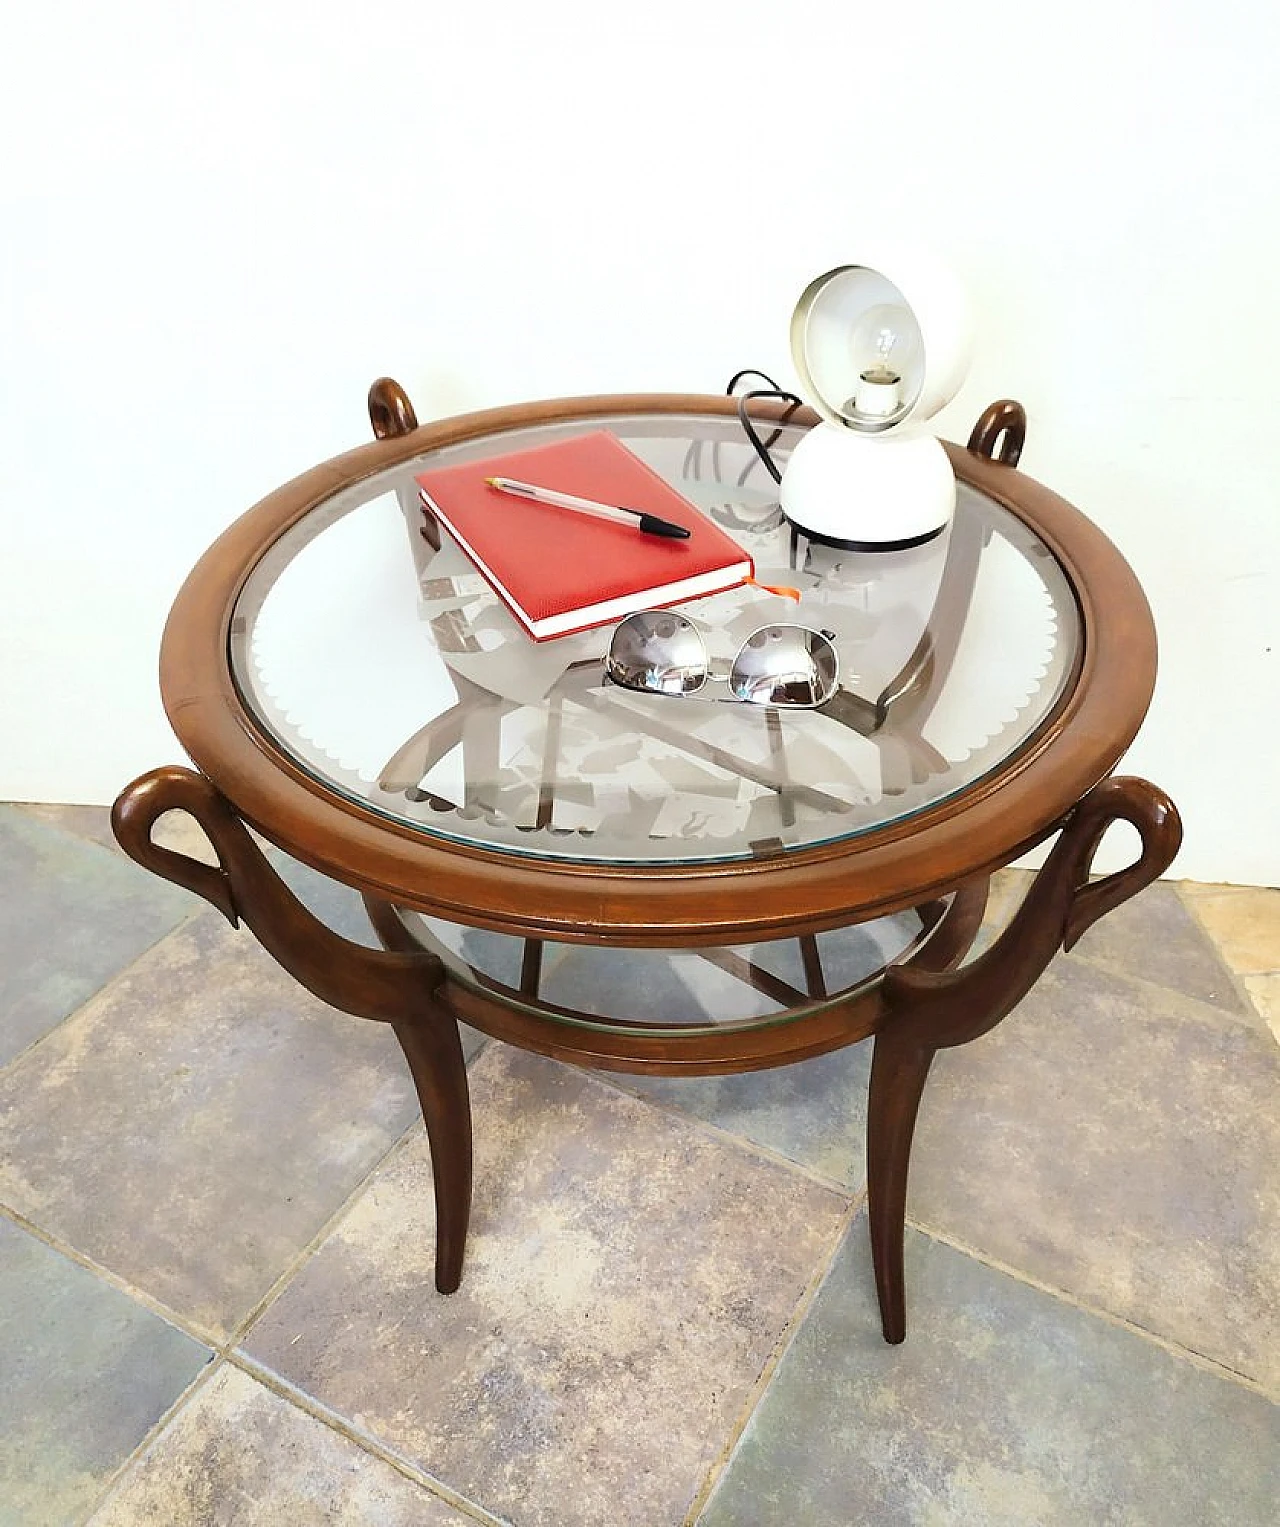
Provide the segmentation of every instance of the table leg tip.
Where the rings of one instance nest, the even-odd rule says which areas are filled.
[[[462,1270],[460,1265],[455,1268],[436,1268],[435,1285],[437,1292],[443,1295],[453,1294],[460,1286],[462,1279]]]

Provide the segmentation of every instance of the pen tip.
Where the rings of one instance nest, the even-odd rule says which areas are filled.
[[[496,478],[491,476],[484,478],[484,483],[489,486],[496,486]]]

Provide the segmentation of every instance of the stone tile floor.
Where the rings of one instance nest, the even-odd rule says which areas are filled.
[[[1275,1524],[1280,1505],[1280,891],[1162,882],[1096,927],[991,1036],[937,1061],[922,1110],[909,1194],[909,1339],[891,1349],[879,1337],[866,1238],[862,1144],[868,1046],[761,1076],[687,1080],[601,1077],[470,1038],[477,1148],[475,1207],[463,1288],[448,1300],[433,1292],[430,1164],[406,1069],[389,1031],[326,1010],[202,903],[138,871],[115,850],[101,810],[5,805],[0,822],[0,1524],[359,1524],[550,1527],[848,1527],[852,1524]],[[641,961],[627,979],[665,1001],[715,1005],[722,975],[673,966],[659,982]],[[287,864],[290,882],[341,931],[357,934],[353,901]],[[585,1002],[599,973],[568,955],[556,977]],[[1016,902],[1024,876],[1007,871],[992,902],[993,930]],[[851,940],[828,952],[851,969],[866,950]]]

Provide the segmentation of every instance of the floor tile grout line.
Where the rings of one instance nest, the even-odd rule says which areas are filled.
[[[1225,1364],[1082,1299],[1065,1290],[985,1254],[978,1249],[909,1217],[908,1223],[923,1234],[1070,1305],[1150,1341],[1173,1356],[1279,1404],[1280,1398],[1264,1385]],[[789,1169],[820,1186],[844,1195],[855,1194],[852,1215],[866,1192],[850,1187],[717,1124],[684,1112],[678,1103],[627,1088],[624,1074],[595,1071],[594,1076],[610,1089],[641,1102],[781,1168]],[[1247,1024],[1249,1015],[1214,1008],[1225,1017]],[[1131,976],[1139,985],[1161,991],[1174,990]],[[1104,967],[1106,962],[1088,961]]]
[[[177,1417],[224,1365],[224,1357],[215,1353],[202,1367],[166,1409],[115,1470],[106,1477],[94,1501],[77,1520],[77,1527],[84,1527],[108,1502],[110,1497],[128,1474],[158,1440]]]
[[[1244,972],[1237,971],[1216,936],[1201,916],[1197,905],[1206,895],[1182,891],[1184,885],[1206,885],[1210,883],[1162,878],[1160,882],[1167,885],[1198,931],[1219,959],[1237,997],[1243,1005],[1246,1015],[1253,1012],[1265,1026],[1267,1019],[1259,1011],[1245,984],[1246,976],[1256,974],[1280,974],[1280,966],[1276,971]],[[1088,944],[1084,944],[1071,951],[1074,956],[1108,972],[1120,974],[1139,985],[1162,991],[1171,991],[1237,1018],[1242,1016],[1177,987],[1168,987],[1125,969],[1121,964],[1087,953]],[[1017,904],[1010,908],[1007,915],[984,919],[981,930],[997,938],[1020,905],[1020,896]],[[1226,887],[1226,893],[1262,891],[1275,888],[1231,885]]]
[[[245,1355],[228,1351],[213,1354],[120,1464],[104,1481],[99,1494],[79,1519],[79,1527],[85,1527],[136,1466],[182,1413],[225,1367],[233,1367],[275,1394],[278,1398],[358,1447],[362,1452],[389,1465],[413,1483],[422,1486],[484,1527],[510,1527],[509,1523],[495,1516],[379,1443],[377,1439],[348,1427],[341,1416]]]
[[[1089,1315],[1148,1339],[1174,1356],[1217,1376],[1260,1394],[1265,1400],[1274,1398],[1268,1391],[1246,1376],[1191,1349],[1183,1347],[1156,1333],[1105,1310],[1085,1303],[1067,1290],[1055,1287],[985,1255],[981,1251],[928,1226],[912,1221],[913,1228],[964,1255],[1001,1272]],[[840,1223],[844,1228],[836,1237],[835,1248],[827,1265],[827,1273],[817,1276],[803,1313],[795,1311],[762,1369],[734,1434],[715,1473],[709,1476],[691,1515],[704,1508],[730,1463],[745,1430],[762,1401],[777,1368],[783,1359],[829,1272],[830,1266],[858,1212],[858,1204],[855,1200],[843,1213]],[[831,1188],[847,1198],[851,1190],[789,1159],[721,1127],[682,1112],[678,1105],[629,1091],[612,1073],[597,1072],[595,1076],[619,1092],[679,1118],[682,1122],[706,1130],[710,1135],[723,1137],[736,1147],[810,1179],[820,1186]],[[231,1348],[279,1292],[275,1285],[258,1308],[242,1321],[239,1334],[224,1342],[211,1340],[202,1333],[196,1338],[213,1349],[213,1356],[162,1419],[152,1430],[131,1456],[133,1461],[150,1445],[183,1405],[191,1401],[202,1386],[227,1362],[248,1372],[253,1372],[253,1359],[239,1359]],[[155,1313],[180,1330],[194,1334],[189,1324],[136,1290],[68,1247],[64,1247],[14,1210],[10,1217],[58,1251],[85,1267],[95,1275],[118,1287],[132,1298],[150,1307],[156,1303]],[[348,1196],[314,1239],[319,1244],[351,1210],[354,1201],[367,1191],[371,1180],[397,1152],[404,1149],[420,1121],[415,1121],[400,1137],[391,1143]],[[94,1001],[156,948],[209,910],[198,902],[191,912],[146,950],[140,952],[135,959],[56,1026],[51,1033]],[[1191,898],[1180,895],[1180,899],[1211,946],[1218,953],[1238,989],[1244,979],[1230,967],[1217,942],[1201,922]],[[300,1253],[293,1268],[280,1277],[285,1284],[295,1276],[316,1248],[312,1246]],[[397,1463],[393,1454],[389,1454],[386,1461],[413,1480],[415,1475]],[[1147,982],[1126,972],[1127,978],[1161,991],[1167,990],[1158,983]],[[366,1452],[380,1456],[356,1434],[351,1439]],[[1079,958],[1102,968],[1116,968],[1101,960],[1090,960],[1087,955],[1079,954]],[[1241,996],[1248,1012],[1256,1011],[1256,1005],[1246,992]],[[25,1057],[46,1035],[35,1041],[14,1060]],[[288,1403],[296,1403],[282,1387],[279,1392]],[[112,1478],[116,1481],[129,1464],[127,1460]],[[316,1413],[318,1419],[329,1425],[319,1408]],[[498,1520],[485,1513],[483,1520],[487,1523]],[[106,1497],[105,1492],[93,1510],[99,1509]],[[1223,1010],[1225,1016],[1240,1018],[1242,1014],[1230,1014]],[[423,1479],[430,1484],[431,1476],[427,1475]],[[306,1405],[298,1405],[310,1415]],[[801,1294],[801,1303],[807,1295]],[[333,1430],[342,1431],[340,1425]]]
[[[227,1356],[244,1339],[255,1324],[298,1275],[320,1248],[336,1231],[368,1189],[374,1177],[408,1148],[413,1139],[421,1133],[423,1127],[420,1115],[387,1147],[303,1247],[277,1276],[268,1289],[231,1330],[220,1349]]]
[[[157,1317],[217,1355],[221,1355],[225,1345],[223,1337],[214,1329],[203,1325],[192,1317],[181,1314],[156,1296],[134,1284],[31,1219],[21,1211],[6,1203],[0,1201],[0,1218],[7,1218],[28,1234]]]
[[[242,1317],[220,1349],[229,1355],[248,1334],[250,1330],[354,1209],[357,1202],[369,1188],[374,1179],[418,1138],[425,1128],[420,1111],[400,1135],[389,1144],[301,1250],[294,1257],[252,1308]],[[468,1075],[475,1061],[488,1049],[489,1042],[486,1038],[466,1062]]]
[[[576,1066],[575,1069],[587,1071],[611,1090],[632,1100],[647,1104],[660,1113],[681,1123],[689,1125],[712,1138],[740,1149],[748,1155],[796,1174],[814,1185],[835,1193],[844,1199],[857,1198],[865,1192],[865,1184],[851,1185],[722,1125],[683,1110],[680,1105],[627,1087],[619,1078],[621,1074],[605,1072]],[[688,1077],[690,1081],[700,1078]]]
[[[1280,1392],[1273,1392],[1264,1384],[1204,1354],[1074,1295],[1071,1291],[1045,1281],[983,1252],[978,1248],[909,1216],[907,1223],[924,1234],[988,1266],[1076,1308],[1089,1315],[1101,1318],[1157,1345],[1170,1354],[1275,1403],[1280,1403]],[[855,1206],[865,1194],[841,1184],[724,1127],[684,1113],[677,1104],[629,1090],[610,1073],[601,1078],[616,1091],[651,1105],[769,1162],[793,1170],[817,1184],[844,1194],[855,1193]]]
[[[1084,1314],[1151,1342],[1175,1358],[1280,1406],[1280,1397],[1250,1377],[1142,1326],[1082,1300],[1066,1291],[1025,1273],[931,1227],[908,1218],[907,1226],[975,1261],[1077,1309]],[[832,1250],[803,1293],[772,1353],[760,1373],[719,1458],[711,1467],[684,1518],[683,1527],[693,1527],[731,1463],[744,1434],[831,1271],[833,1265],[863,1207],[866,1193],[859,1195],[844,1213]]]
[[[423,1123],[420,1112],[381,1153],[246,1315],[241,1316],[227,1334],[181,1312],[29,1217],[19,1209],[0,1198],[0,1218],[6,1218],[62,1256],[221,1357],[228,1355],[350,1211],[373,1179],[422,1129]],[[138,961],[180,930],[180,924],[138,956]],[[489,1046],[487,1041],[481,1044],[467,1062],[468,1069]],[[96,1001],[104,986],[75,1011],[80,1012]],[[201,916],[200,907],[192,915]],[[130,966],[117,974],[123,976]]]
[[[652,1095],[627,1085],[626,1073],[615,1073],[595,1068],[579,1067],[616,1092],[656,1108],[662,1113],[705,1130],[714,1137],[723,1139],[783,1168],[793,1170],[818,1185],[846,1195],[856,1193],[858,1189],[735,1131],[686,1111],[678,1102]],[[1242,986],[1242,980],[1229,966],[1216,942],[1201,925],[1200,930],[1213,947],[1245,1008],[1242,1013],[1228,1009],[1176,987],[1168,987],[1135,974],[1114,963],[1077,950],[1072,957],[1112,974],[1119,975],[1141,988],[1164,994],[1172,992],[1225,1017],[1253,1028],[1251,1015],[1266,1028],[1266,1021]],[[1003,930],[1004,923],[989,924],[997,938]]]
[[[1241,977],[1231,970],[1215,944],[1214,951],[1222,962],[1233,991],[1243,1004],[1243,1011],[1225,1007],[1214,1001],[1187,991],[1180,986],[1165,984],[1129,970],[1121,963],[1098,956],[1090,955],[1078,944],[1073,950],[1065,954],[1060,949],[1055,957],[1079,960],[1111,975],[1116,976],[1146,991],[1163,994],[1171,993],[1189,1002],[1206,1008],[1220,1017],[1249,1024],[1252,1015],[1265,1025],[1265,1021],[1243,987]]]
[[[153,952],[210,910],[225,915],[194,892],[188,892],[193,905],[173,926],[135,954],[129,962],[111,975],[81,1002],[49,1029],[0,1066],[0,1075],[26,1058],[38,1047],[58,1033],[64,1025],[96,1003],[137,965],[151,956]],[[14,807],[32,820],[87,846],[99,850],[117,862],[133,862],[117,842],[105,843],[99,838],[59,823],[52,823],[36,814],[25,811],[25,806],[61,803],[0,802]],[[215,869],[221,869],[221,861],[206,834],[205,842],[214,856],[213,860],[199,859],[181,850],[182,856]],[[103,811],[110,817],[111,807],[102,807]]]
[[[909,1216],[908,1227],[936,1242],[1084,1313],[1142,1338],[1177,1358],[1280,1406],[1280,1391],[1272,1391],[1266,1385],[1231,1367],[1140,1324],[1090,1302],[1066,1289],[1048,1282],[999,1259],[945,1231]]]
[[[835,1263],[864,1207],[864,1192],[855,1195],[840,1217],[827,1252],[818,1258],[808,1281],[737,1414],[716,1460],[708,1467],[683,1519],[682,1527],[693,1527],[730,1466],[748,1426],[764,1399],[778,1369],[793,1345],[815,1301],[830,1276]]]
[[[0,1216],[7,1217],[28,1233],[208,1349],[209,1358],[108,1479],[81,1521],[86,1523],[105,1503],[108,1495],[181,1410],[224,1364],[230,1363],[261,1381],[266,1374],[273,1381],[264,1385],[374,1456],[380,1457],[417,1483],[428,1485],[451,1505],[470,1508],[467,1512],[486,1527],[506,1527],[505,1523],[460,1496],[455,1498],[446,1486],[377,1444],[369,1447],[364,1435],[347,1428],[342,1417],[315,1402],[299,1405],[295,1396],[312,1399],[236,1348],[253,1323],[309,1258],[358,1198],[376,1172],[406,1146],[422,1121],[409,1125],[375,1165],[250,1315],[225,1339],[186,1318],[57,1239],[7,1205],[0,1204]]]
[[[1252,972],[1238,972],[1222,947],[1219,938],[1205,921],[1199,907],[1204,901],[1213,899],[1214,891],[1186,892],[1178,891],[1179,900],[1204,936],[1210,941],[1231,973],[1241,979],[1245,974],[1271,974],[1280,973],[1280,967]],[[1269,890],[1280,894],[1280,889],[1268,887],[1229,886],[1224,894],[1230,895],[1235,892],[1250,893],[1263,893]],[[1182,882],[1182,884],[1205,884],[1198,882]]]
[[[1081,961],[1108,974],[1119,977],[1143,989],[1161,993],[1172,993],[1238,1022],[1248,1023],[1251,1014],[1266,1027],[1266,1020],[1244,986],[1244,978],[1233,969],[1217,941],[1197,916],[1194,920],[1198,932],[1206,939],[1221,964],[1235,994],[1244,1011],[1237,1011],[1175,985],[1167,985],[1128,969],[1123,963],[1088,953],[1088,943],[1083,942],[1069,951],[1057,950],[1053,962],[1062,957]],[[989,931],[997,939],[1008,923],[983,923],[982,931]],[[1186,901],[1179,896],[1180,903],[1191,913]]]
[[[207,1348],[219,1358],[230,1354],[275,1299],[282,1293],[347,1214],[353,1210],[356,1200],[365,1192],[374,1176],[410,1143],[423,1124],[419,1116],[385,1150],[265,1292],[246,1315],[241,1316],[226,1334],[178,1311],[153,1294],[104,1265],[5,1202],[0,1201],[0,1217],[7,1218],[47,1246]]]
[[[48,1029],[37,1036],[0,1066],[0,1076],[26,1061],[32,1054],[62,1031],[65,1026],[93,1007],[139,964],[149,959],[155,951],[189,926],[192,921],[201,916],[207,907],[198,903],[167,931],[159,935],[153,942],[137,952],[126,964],[107,977],[105,981]]]
[[[1201,933],[1209,940],[1228,972],[1242,1001],[1246,1004],[1249,1010],[1256,1013],[1264,1025],[1270,1028],[1265,1014],[1261,1013],[1246,984],[1248,976],[1280,974],[1280,968],[1268,971],[1248,972],[1237,971],[1217,938],[1205,922],[1196,903],[1204,898],[1193,893],[1185,894],[1179,892],[1179,900]],[[1245,889],[1270,889],[1266,888],[1240,888]]]
[[[44,1229],[10,1206],[0,1203],[0,1213],[52,1249],[208,1349],[209,1359],[104,1483],[103,1487],[81,1522],[86,1522],[104,1505],[110,1492],[204,1384],[228,1362],[261,1381],[266,1374],[272,1381],[265,1385],[285,1399],[418,1483],[430,1487],[433,1492],[486,1527],[509,1527],[504,1521],[455,1493],[447,1486],[365,1435],[348,1428],[341,1417],[279,1378],[237,1347],[249,1330],[353,1208],[375,1175],[409,1145],[423,1124],[418,1117],[393,1141],[253,1309],[224,1337],[177,1312]],[[312,1404],[298,1404],[298,1395]]]
[[[487,1527],[512,1527],[507,1520],[497,1516],[478,1503],[460,1494],[450,1486],[380,1440],[370,1432],[358,1430],[350,1420],[244,1351],[226,1353],[226,1361],[284,1401],[358,1447],[365,1453],[387,1464],[412,1482],[425,1488],[445,1502]]]

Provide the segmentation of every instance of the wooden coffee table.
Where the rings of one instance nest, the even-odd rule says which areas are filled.
[[[163,640],[160,683],[168,716],[196,768],[163,767],[130,784],[114,806],[115,835],[136,861],[244,922],[296,980],[339,1009],[392,1025],[414,1076],[431,1145],[437,1213],[436,1287],[447,1294],[460,1282],[471,1195],[471,1118],[459,1024],[580,1066],[695,1075],[778,1067],[873,1037],[867,1144],[869,1223],[884,1337],[904,1337],[903,1235],[910,1143],[933,1054],[985,1034],[1024,997],[1056,951],[1167,868],[1181,840],[1176,808],[1153,784],[1111,773],[1144,718],[1157,652],[1149,609],[1132,572],[1100,531],[1067,503],[1016,471],[1026,420],[1014,402],[988,408],[965,449],[948,446],[960,482],[958,514],[943,537],[907,552],[861,555],[806,541],[782,520],[772,473],[814,417],[773,403],[750,405],[764,454],[748,441],[734,398],[648,395],[563,400],[473,414],[419,427],[402,389],[382,378],[368,396],[376,440],[302,475],[249,510],[205,554],[178,595]],[[760,579],[802,588],[797,607],[750,588],[685,605],[720,662],[756,624],[788,618],[835,633],[842,690],[818,712],[788,711],[632,693],[604,681],[605,629],[534,645],[418,507],[413,473],[604,426],[614,430],[753,552]],[[349,942],[316,919],[288,889],[248,829],[362,896],[382,948]],[[990,948],[970,958],[993,871],[1057,835],[1022,905]],[[153,842],[154,821],[172,808],[192,814],[217,850],[216,868]],[[1119,874],[1089,877],[1100,837],[1118,819],[1137,828],[1140,856]],[[614,1001],[566,978],[587,949],[593,962],[628,961]]]

